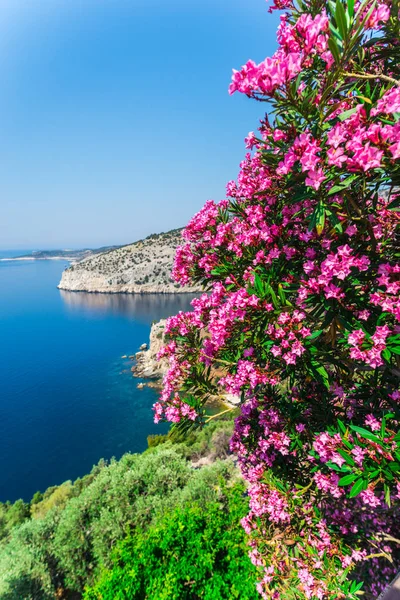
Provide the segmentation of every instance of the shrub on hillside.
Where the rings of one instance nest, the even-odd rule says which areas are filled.
[[[187,504],[170,512],[167,517],[144,533],[135,533],[119,544],[113,555],[113,568],[103,572],[98,583],[84,595],[85,600],[193,600],[197,599],[212,600],[255,599],[257,595],[254,584],[255,569],[246,555],[244,533],[238,523],[245,513],[244,484],[239,483],[228,489],[221,480],[221,490],[219,500],[210,502],[204,507],[196,503]]]
[[[218,432],[219,425],[214,423],[208,435],[204,432],[191,436],[192,451],[183,443],[173,444],[171,440],[140,455],[127,455],[107,466],[103,461],[87,476],[70,484],[49,488],[38,503],[32,505],[34,516],[22,524],[17,520],[16,525],[8,530],[7,536],[0,544],[0,600],[48,600],[74,593],[74,598],[78,598],[86,585],[93,583],[100,569],[112,566],[111,553],[116,544],[127,536],[144,535],[147,529],[167,517],[171,511],[189,509],[193,504],[206,515],[210,504],[224,502],[221,481],[235,481],[236,471],[232,461],[217,462],[201,469],[193,469],[189,461],[199,444],[203,449],[203,439]],[[20,503],[16,503],[14,511],[20,510]],[[220,428],[227,428],[223,422]]]

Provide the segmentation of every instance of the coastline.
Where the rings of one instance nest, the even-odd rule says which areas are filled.
[[[22,257],[4,258],[0,258],[0,262],[5,262],[26,261],[37,261],[58,260],[64,260],[67,262],[72,262],[77,259],[73,258],[60,256],[52,257],[37,257],[31,256],[33,257]]]
[[[108,290],[88,289],[70,289],[72,288],[61,286],[60,284],[56,287],[63,291],[67,291],[72,293],[99,294],[105,295],[110,294],[133,295],[166,295],[191,294],[202,293],[204,290],[182,289],[177,289],[145,290],[138,288],[131,290],[120,290],[112,289]]]

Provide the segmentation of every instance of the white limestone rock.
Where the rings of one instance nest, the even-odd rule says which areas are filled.
[[[108,293],[174,293],[197,292],[202,289],[198,286],[180,286],[171,280],[171,272],[176,249],[182,243],[181,230],[175,230],[165,233],[155,234],[137,242],[93,256],[73,264],[63,272],[61,281],[58,287],[63,290]]]

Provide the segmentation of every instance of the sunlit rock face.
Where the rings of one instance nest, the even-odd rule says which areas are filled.
[[[174,230],[169,232],[154,235],[130,245],[121,247],[83,260],[72,265],[63,272],[62,278],[58,287],[62,290],[113,293],[171,293],[194,292],[200,289],[192,286],[181,286],[171,280],[171,272],[176,249],[182,243],[181,230]]]

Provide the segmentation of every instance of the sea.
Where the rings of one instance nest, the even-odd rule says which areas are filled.
[[[141,380],[133,377],[131,371],[132,361],[128,357],[138,351],[141,344],[148,341],[152,322],[189,309],[193,295],[184,294],[166,295],[93,294],[63,291],[56,289],[67,262],[56,260],[9,261],[0,260],[0,501],[30,500],[35,492],[86,475],[100,459],[120,458],[125,452],[142,452],[147,446],[147,435],[167,432],[167,424],[156,425],[153,421],[152,405],[157,399],[157,390],[151,388],[137,389]],[[17,252],[0,252],[0,258],[15,256]]]

